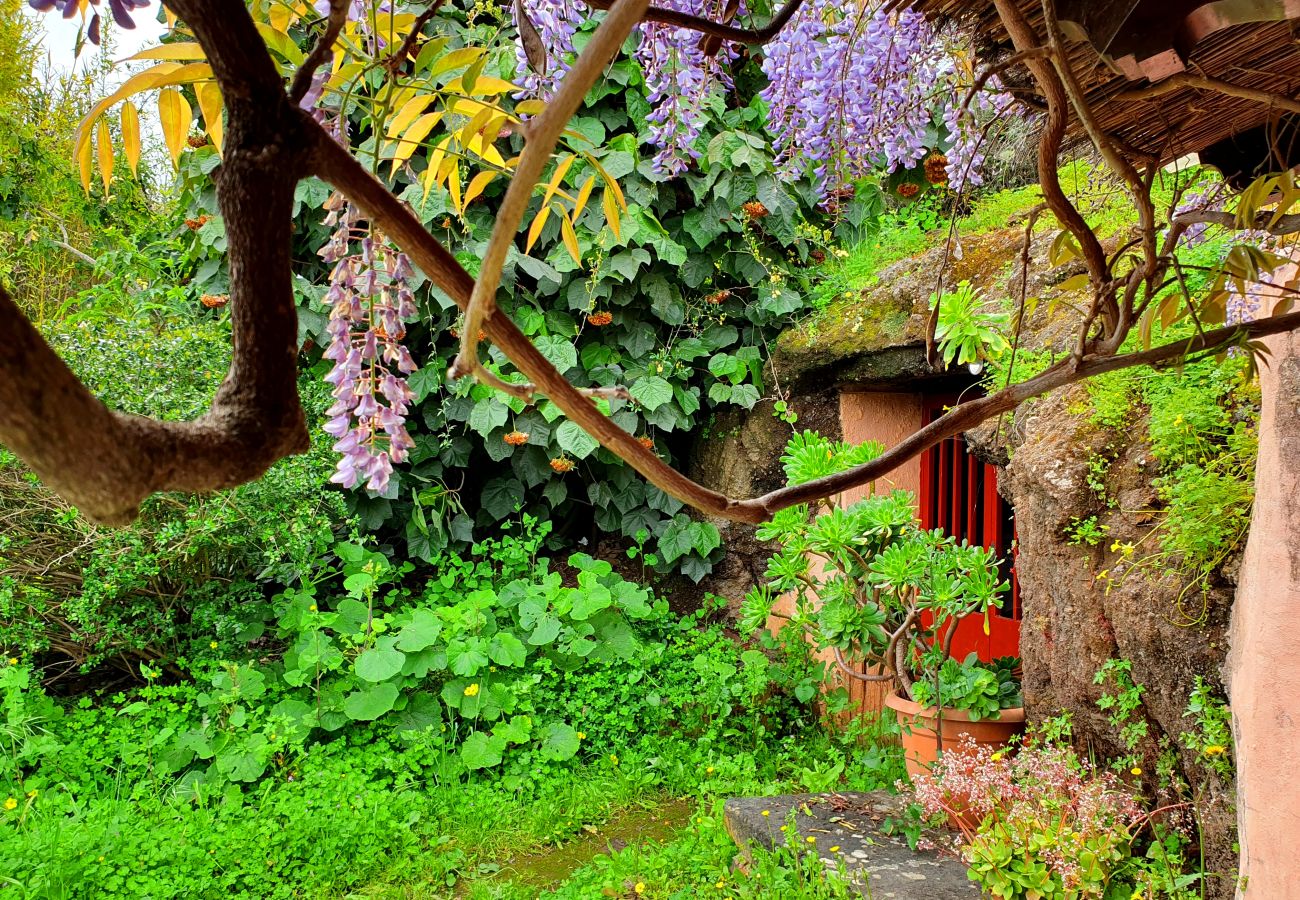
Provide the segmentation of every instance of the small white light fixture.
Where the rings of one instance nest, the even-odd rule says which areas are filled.
[[[969,362],[968,369],[972,375],[980,375],[984,368],[983,361],[977,361]]]

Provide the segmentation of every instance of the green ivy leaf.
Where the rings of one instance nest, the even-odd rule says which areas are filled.
[[[551,362],[560,373],[565,373],[578,365],[578,354],[574,346],[570,341],[558,336],[547,335],[538,338],[533,342],[537,348],[547,360]]]
[[[498,765],[502,760],[502,751],[505,745],[505,737],[491,736],[486,733],[477,731],[470,734],[463,743],[460,752],[461,761],[465,768],[471,771],[487,768]]]
[[[468,426],[486,439],[494,429],[507,424],[509,409],[505,404],[495,398],[489,398],[475,403],[468,420]]]
[[[576,730],[566,723],[550,723],[544,730],[542,742],[542,752],[543,758],[556,761],[564,761],[572,758],[577,754],[580,744]]]
[[[599,445],[598,441],[587,433],[580,425],[572,421],[565,421],[556,428],[555,437],[557,442],[564,451],[578,459],[583,459],[590,455]]]
[[[673,399],[674,394],[672,386],[666,379],[658,376],[647,376],[636,380],[629,388],[629,393],[646,411],[652,411]]]
[[[350,719],[358,721],[370,721],[378,718],[392,709],[399,695],[398,687],[390,682],[383,682],[362,690],[354,691],[346,697],[343,703],[343,711]]]

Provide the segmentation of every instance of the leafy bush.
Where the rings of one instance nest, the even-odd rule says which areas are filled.
[[[158,496],[146,501],[139,521],[129,529],[102,529],[89,525],[60,500],[39,487],[11,455],[0,453],[0,505],[8,523],[0,541],[0,643],[10,654],[51,653],[81,665],[203,655],[212,641],[243,641],[258,635],[248,622],[265,599],[266,585],[293,585],[309,579],[347,521],[342,496],[325,484],[331,464],[322,434],[311,452],[279,462],[260,481],[217,495],[192,497]],[[64,325],[50,337],[81,378],[111,406],[131,412],[173,419],[193,418],[205,409],[229,364],[229,331],[219,324],[172,325],[161,330],[102,322]],[[309,416],[319,415],[329,397],[314,379],[302,385]]]

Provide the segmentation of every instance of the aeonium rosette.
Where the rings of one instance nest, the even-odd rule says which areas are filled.
[[[326,224],[336,228],[320,255],[334,266],[325,300],[329,307],[329,344],[323,356],[334,363],[325,380],[333,386],[334,403],[327,412],[326,432],[337,439],[333,449],[341,455],[331,481],[349,489],[363,480],[370,491],[382,492],[387,488],[394,464],[403,462],[414,445],[404,422],[414,397],[405,377],[418,369],[403,341],[406,323],[418,315],[409,280],[414,273],[407,256],[389,246],[383,236],[364,223],[358,210],[336,193],[326,202]]]

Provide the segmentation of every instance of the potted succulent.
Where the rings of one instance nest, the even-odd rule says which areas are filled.
[[[927,772],[941,752],[957,748],[961,735],[969,735],[977,745],[1004,744],[1025,726],[1016,659],[1006,658],[984,664],[972,655],[959,661],[950,655],[956,622],[968,616],[987,616],[1000,606],[1007,589],[994,552],[919,526],[910,492],[875,493],[849,506],[799,506],[784,510],[759,529],[758,538],[780,542],[780,549],[769,561],[765,583],[751,591],[744,602],[743,619],[749,627],[764,627],[780,598],[790,598],[789,612],[778,615],[784,626],[800,630],[821,650],[829,651],[836,667],[853,679],[887,683],[895,689],[884,702],[898,713],[909,775]],[[811,480],[869,460],[881,451],[879,444],[846,445],[807,431],[792,438],[782,461],[792,484]]]

